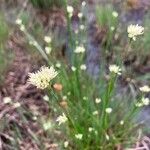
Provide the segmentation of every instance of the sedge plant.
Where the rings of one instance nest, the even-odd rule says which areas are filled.
[[[93,77],[89,76],[86,71],[87,67],[85,63],[86,49],[84,45],[75,45],[71,46],[73,54],[72,53],[73,63],[68,63],[64,60],[58,60],[55,57],[51,56],[52,59],[48,60],[48,58],[46,54],[39,44],[35,41],[33,37],[29,35],[27,31],[23,25],[19,23],[19,27],[25,34],[28,38],[32,40],[34,46],[39,50],[42,55],[49,63],[50,67],[43,66],[40,70],[34,73],[29,73],[29,83],[34,85],[39,89],[47,91],[48,95],[48,98],[46,98],[47,104],[51,110],[49,116],[53,116],[55,124],[54,129],[61,131],[61,136],[59,136],[63,138],[58,138],[58,141],[60,149],[64,149],[64,148],[77,150],[81,149],[86,150],[109,150],[116,149],[120,146],[126,148],[134,143],[135,143],[138,130],[142,124],[135,122],[134,118],[138,113],[141,107],[149,105],[149,99],[145,97],[145,93],[150,92],[149,86],[144,86],[139,89],[139,93],[136,97],[132,97],[132,95],[125,95],[121,94],[118,97],[118,92],[117,90],[119,77],[120,79],[123,74],[123,66],[119,66],[115,64],[110,64],[106,69],[102,70],[100,74],[98,79],[93,79]],[[131,40],[139,35],[143,34],[143,28],[139,26],[134,26],[128,31],[128,35]],[[48,124],[49,125],[43,126],[49,135],[47,126],[52,126]],[[46,38],[45,41],[47,42],[51,42],[51,38]],[[73,9],[68,10],[72,13]]]

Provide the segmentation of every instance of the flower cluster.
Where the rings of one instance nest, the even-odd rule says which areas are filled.
[[[38,88],[43,89],[47,88],[49,85],[51,80],[56,77],[58,73],[57,73],[53,67],[49,67],[51,68],[43,66],[40,70],[34,73],[29,73],[29,77],[28,82],[33,85],[34,85]]]
[[[18,25],[21,31],[25,31],[25,26],[23,24],[22,20],[18,18],[19,19],[16,19],[15,23]]]
[[[115,65],[110,65],[109,67],[109,71],[116,74],[121,75],[121,68],[119,66]]]
[[[74,9],[73,8],[73,7],[68,5],[67,7],[67,11],[69,15],[69,17],[72,17]]]
[[[85,52],[85,48],[83,46],[80,46],[76,47],[76,48],[74,52],[77,53],[84,53]]]
[[[138,89],[142,92],[146,93],[150,92],[150,87],[146,85],[143,86]]]
[[[136,107],[148,106],[150,103],[150,102],[149,98],[144,98],[144,96],[141,100],[141,102],[138,102],[134,105],[136,105]]]
[[[129,35],[127,36],[135,41],[137,36],[140,35],[142,35],[144,32],[144,27],[137,25],[139,24],[135,25],[131,25],[133,24],[129,25],[127,29],[128,34]]]
[[[56,119],[56,120],[58,123],[60,125],[66,122],[68,119],[64,113],[63,114]]]

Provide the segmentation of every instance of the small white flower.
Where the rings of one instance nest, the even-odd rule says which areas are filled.
[[[50,43],[51,41],[51,37],[47,36],[46,37],[45,35],[44,40],[46,43]]]
[[[69,144],[69,142],[67,141],[64,142],[64,147],[67,148]]]
[[[112,25],[110,29],[112,30],[110,31],[112,31],[116,30],[115,29],[114,25],[113,27]]]
[[[52,49],[50,48],[52,47],[45,47],[45,50],[46,54],[50,54]]]
[[[12,99],[9,97],[4,97],[3,100],[4,103],[7,104],[12,102]]]
[[[81,18],[83,17],[83,15],[80,11],[80,13],[78,13],[78,17]]]
[[[143,105],[143,103],[138,102],[134,105],[137,107],[142,107]]]
[[[21,106],[22,105],[18,102],[17,102],[13,104],[14,108],[17,108]]]
[[[97,135],[98,133],[99,132],[95,130],[95,134]]]
[[[93,114],[94,115],[98,115],[98,111],[94,111]]]
[[[89,127],[88,130],[89,132],[93,132],[91,131],[95,130],[91,127]]]
[[[25,27],[22,23],[20,26],[20,30],[23,31],[25,31]]]
[[[66,94],[65,97],[64,95],[62,99],[64,100],[68,99],[67,98]]]
[[[48,101],[49,101],[49,96],[47,95],[46,94],[43,98],[43,100]]]
[[[85,52],[85,48],[83,46],[80,46],[76,47],[76,48],[74,52],[77,53],[84,53]]]
[[[137,36],[140,35],[142,35],[144,32],[144,27],[137,25],[139,24],[135,25],[131,25],[133,24],[129,25],[127,29],[128,34],[129,35],[127,36],[135,41]]]
[[[63,112],[63,114],[56,119],[56,120],[58,123],[60,125],[64,123],[68,120],[65,114]]]
[[[33,41],[33,44],[36,48],[38,45],[39,44],[35,41]]]
[[[69,15],[69,17],[72,17],[74,9],[73,8],[73,7],[68,5],[67,7],[67,11]]]
[[[72,6],[68,5],[67,8],[67,12],[69,13],[73,13],[74,10]]]
[[[39,44],[35,41],[29,41],[29,44],[35,46],[35,47]]]
[[[106,140],[109,140],[110,139],[108,134],[104,135],[106,136]]]
[[[75,137],[80,140],[82,139],[83,135],[81,134],[76,134]]]
[[[150,87],[146,85],[143,86],[138,89],[142,92],[143,92],[147,93],[150,92]]]
[[[101,99],[100,98],[96,98],[95,100],[95,104],[96,102],[97,104],[101,102]]]
[[[33,116],[32,118],[33,120],[37,120],[37,116]]]
[[[105,112],[106,110],[106,113],[110,114],[112,112],[112,108],[106,108]]]
[[[40,70],[34,73],[29,73],[29,77],[28,82],[33,85],[37,87],[38,88],[43,89],[47,88],[50,84],[50,81],[57,76],[58,73],[57,73],[53,67],[49,67],[51,68],[47,67],[44,66],[40,68]]]
[[[113,17],[117,18],[118,16],[118,12],[114,11],[112,13]]]
[[[17,25],[21,25],[22,24],[22,20],[18,18],[15,22]]]
[[[120,122],[120,125],[123,125],[124,123],[124,121],[122,119]]]
[[[145,98],[143,97],[141,101],[142,101],[143,105],[147,106],[148,104],[149,106],[150,102],[149,98]]]
[[[86,2],[84,0],[82,3],[83,8],[86,4]]]
[[[119,66],[115,65],[110,65],[109,67],[109,71],[119,75],[121,75],[121,68]]]
[[[85,29],[85,26],[84,25],[80,25],[80,29],[83,30]]]
[[[84,64],[83,63],[80,67],[81,70],[86,70],[86,65]]]
[[[33,41],[29,41],[29,44],[32,45],[33,45]]]
[[[56,65],[57,68],[60,68],[61,67],[61,63],[57,62]]]
[[[76,71],[76,67],[72,66],[71,69],[73,72]]]
[[[83,98],[83,100],[87,101],[85,100],[89,99],[85,96]]]
[[[71,94],[71,92],[68,92],[67,95],[70,96]]]
[[[45,131],[50,129],[50,127],[51,129],[53,125],[52,125],[51,121],[46,121],[48,122],[43,123],[43,127]]]
[[[35,122],[37,120],[37,116],[33,116],[32,118]]]

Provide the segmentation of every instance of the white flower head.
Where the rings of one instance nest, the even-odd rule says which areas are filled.
[[[21,106],[22,105],[18,102],[17,102],[13,104],[14,108],[17,108]]]
[[[65,94],[62,99],[65,100],[67,100],[67,96]]]
[[[34,73],[29,73],[29,77],[28,82],[33,85],[37,87],[38,88],[43,89],[47,88],[50,84],[50,81],[56,77],[58,73],[57,73],[53,67],[49,67],[51,68],[43,66],[42,66],[39,71],[38,71]]]
[[[118,66],[114,64],[109,66],[109,71],[119,75],[121,75],[121,68]]]
[[[86,65],[84,64],[83,63],[80,67],[81,70],[86,70]]]
[[[57,62],[56,65],[57,68],[60,68],[61,67],[61,63]]]
[[[22,20],[18,18],[17,18],[15,22],[17,25],[21,25],[22,24]]]
[[[82,134],[75,134],[76,139],[77,139],[81,140],[83,136]]]
[[[45,131],[48,130],[53,127],[52,123],[49,119],[49,121],[43,123],[43,127]]]
[[[33,116],[32,118],[33,120],[37,120],[37,116]]]
[[[67,11],[69,15],[69,17],[72,17],[73,13],[74,10],[72,6],[68,5],[67,7]]]
[[[4,103],[7,104],[12,102],[12,101],[11,97],[4,97],[3,100]]]
[[[83,8],[86,4],[86,2],[84,0],[82,3]]]
[[[89,127],[88,130],[89,132],[93,132],[91,131],[95,130],[91,127]]]
[[[46,54],[50,54],[52,49],[50,48],[52,47],[45,47],[45,50]]]
[[[113,17],[117,18],[118,16],[118,12],[114,11],[112,13]]]
[[[85,26],[84,25],[80,25],[80,29],[83,30],[85,29]]]
[[[142,107],[143,105],[143,103],[139,102],[138,102],[134,105],[137,107]]]
[[[46,43],[50,43],[51,41],[51,37],[47,36],[46,37],[45,35],[44,40]]]
[[[124,123],[124,121],[122,119],[120,122],[120,125],[123,125]]]
[[[83,98],[83,100],[87,101],[85,100],[89,99],[85,96]]]
[[[133,24],[129,25],[127,29],[128,35],[128,37],[134,40],[135,41],[137,36],[140,35],[144,34],[144,27],[137,25],[139,24],[135,25],[131,25]]]
[[[74,52],[77,53],[84,53],[85,52],[85,48],[83,46],[80,46],[76,47],[76,48]]]
[[[67,141],[64,142],[64,147],[67,148],[69,144],[69,142]]]
[[[150,92],[150,87],[146,85],[143,86],[138,89],[142,92],[146,93]]]
[[[80,13],[78,13],[78,17],[81,18],[83,17],[83,15],[80,11]]]
[[[34,46],[37,47],[38,43],[35,41],[29,41],[29,44]]]
[[[110,138],[108,134],[105,135],[106,139],[107,140],[111,139]]]
[[[47,95],[46,94],[43,98],[43,100],[48,101],[49,101],[49,96]]]
[[[25,31],[25,27],[22,23],[20,26],[20,30],[23,31]]]
[[[58,123],[60,125],[66,122],[68,119],[64,113],[63,114],[56,119],[56,120]]]
[[[143,105],[147,106],[148,104],[149,106],[150,102],[149,98],[145,98],[143,97],[141,101],[142,101]]]
[[[98,115],[98,111],[94,111],[93,114],[94,115]]]
[[[72,66],[71,69],[74,73],[76,71],[76,67]]]
[[[112,108],[106,108],[105,112],[106,110],[106,113],[110,114],[112,112]]]
[[[96,98],[95,100],[95,104],[96,102],[97,104],[101,102],[101,99],[100,98]]]
[[[71,92],[68,92],[67,95],[70,96],[71,94]]]
[[[110,29],[112,30],[110,31],[112,31],[116,30],[115,29],[114,25],[113,27],[112,25]]]

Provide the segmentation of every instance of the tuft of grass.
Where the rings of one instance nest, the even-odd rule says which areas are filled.
[[[96,10],[96,14],[97,22],[101,29],[105,29],[106,31],[106,36],[104,40],[105,44],[106,42],[106,47],[104,48],[109,49],[112,44],[112,43],[114,36],[115,33],[117,29],[118,23],[118,18],[117,14],[118,14],[111,5],[105,5],[103,6],[97,6]]]
[[[50,111],[48,112],[46,117],[38,117],[38,122],[41,126],[42,130],[46,131],[45,133],[46,137],[51,137],[57,141],[59,149],[64,149],[64,143],[68,141],[67,149],[84,150],[108,150],[117,149],[120,145],[124,148],[130,147],[137,140],[138,128],[142,129],[140,123],[138,123],[134,120],[143,105],[142,100],[145,96],[145,93],[134,94],[126,93],[124,94],[118,91],[118,80],[121,78],[119,74],[112,71],[107,67],[101,66],[101,72],[97,80],[95,80],[87,74],[86,69],[81,67],[85,62],[86,52],[75,53],[76,48],[83,50],[87,46],[83,42],[76,38],[79,36],[74,36],[71,29],[71,18],[69,18],[69,14],[67,14],[69,41],[69,47],[72,53],[73,64],[69,64],[65,59],[59,59],[53,52],[48,55],[44,48],[46,46],[51,48],[52,44],[51,41],[45,42],[43,47],[42,47],[39,42],[35,40],[34,36],[27,31],[29,30],[25,28],[22,30],[28,41],[34,48],[38,50],[42,57],[51,65],[57,68],[58,74],[57,79],[49,83],[49,87],[45,91],[47,92],[48,96],[45,101],[48,106]],[[103,28],[107,27],[108,31],[106,42],[106,48],[109,48],[112,44],[113,35],[112,32],[111,27],[117,28],[118,21],[117,17],[112,16],[114,11],[112,7],[100,8],[97,11],[97,17],[99,17],[99,25]],[[38,145],[41,145],[42,141],[42,137],[40,137],[31,132],[31,136]],[[57,121],[59,116],[66,117],[64,122],[60,126]],[[121,64],[118,68],[122,69],[121,76],[123,76],[125,68]],[[21,29],[23,23],[17,26]],[[21,138],[18,131],[16,130],[18,134],[18,138]],[[131,47],[135,47],[134,43]],[[62,88],[57,88],[61,85]],[[13,145],[18,145],[18,142]],[[80,39],[83,35],[80,33],[81,35]],[[55,136],[56,132],[58,136]],[[53,85],[57,84],[57,86]]]

